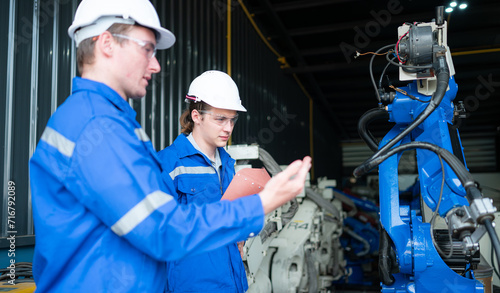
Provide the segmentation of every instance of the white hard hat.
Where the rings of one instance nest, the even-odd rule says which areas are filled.
[[[223,109],[233,110],[245,112],[247,111],[241,104],[239,93],[237,86],[230,76],[222,71],[212,70],[203,73],[191,82],[186,99],[192,100],[196,102],[202,101],[213,107]]]
[[[68,30],[69,36],[75,41],[77,46],[85,39],[99,35],[108,29],[114,23],[137,24],[151,29],[157,32],[157,49],[166,49],[172,46],[175,42],[175,36],[168,30],[161,26],[156,10],[149,0],[83,0],[78,7],[72,24]]]

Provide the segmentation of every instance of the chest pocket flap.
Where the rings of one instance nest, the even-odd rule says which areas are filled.
[[[179,192],[179,196],[180,198],[179,202],[191,204],[192,203],[199,204],[210,203],[218,201],[222,197],[221,192],[220,185],[217,174],[212,174],[208,175],[188,175],[180,176],[177,178],[177,188]]]

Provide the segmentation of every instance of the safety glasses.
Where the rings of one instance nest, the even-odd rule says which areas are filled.
[[[232,117],[227,117],[223,115],[214,113],[210,111],[204,110],[202,110],[198,111],[202,114],[207,114],[211,116],[213,122],[220,126],[224,126],[228,123],[231,123],[231,127],[232,125],[233,127],[238,119],[238,114]]]
[[[148,60],[152,58],[156,55],[156,51],[157,51],[155,44],[151,42],[145,41],[135,38],[126,35],[118,34],[112,34],[112,36],[120,38],[129,40],[134,42],[141,47],[141,48],[145,53]]]

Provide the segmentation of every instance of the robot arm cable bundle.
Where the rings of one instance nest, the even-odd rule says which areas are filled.
[[[418,115],[415,119],[405,130],[400,133],[393,139],[388,143],[378,150],[370,159],[366,161],[360,166],[355,169],[353,173],[355,177],[359,177],[363,175],[361,171],[367,163],[378,157],[392,147],[398,142],[406,136],[427,118],[436,108],[442,100],[446,92],[450,75],[445,57],[440,55],[437,59],[438,60],[437,69],[436,67],[437,85],[436,90],[430,102],[421,114]]]

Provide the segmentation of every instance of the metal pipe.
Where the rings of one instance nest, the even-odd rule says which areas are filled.
[[[31,158],[35,150],[37,141],[37,120],[38,92],[38,72],[39,64],[38,60],[39,54],[39,22],[40,4],[38,0],[34,0],[33,12],[32,37],[31,80],[30,107],[29,144],[29,157]],[[33,235],[32,203],[31,200],[31,189],[28,187],[28,200],[27,223],[27,234]]]
[[[173,114],[173,107],[174,109],[173,103],[174,97],[176,97],[173,86],[175,81],[175,69],[177,64],[175,60],[177,59],[175,54],[177,46],[173,46],[169,49],[170,51],[170,60],[173,60],[169,64],[169,97],[169,109],[168,118],[169,116],[168,131],[169,135],[168,142],[169,145],[173,143],[174,140],[173,131],[174,124],[172,120]],[[175,21],[174,15],[176,15],[175,7],[176,1],[170,1],[170,8],[167,10],[171,12],[169,16],[170,22],[170,26],[173,32],[176,30]],[[182,40],[177,40],[178,43]],[[162,119],[166,119],[163,116]]]
[[[76,51],[77,49],[74,41],[71,41],[71,56],[70,60],[71,64],[71,80],[77,75],[76,56]],[[77,6],[77,0],[72,0],[72,14],[73,16],[76,12]],[[72,92],[72,81],[71,83],[70,92]]]
[[[51,115],[56,111],[58,104],[58,81],[59,51],[59,46],[58,48],[59,40],[58,36],[59,34],[59,7],[58,3],[54,5],[53,28],[52,52],[52,68],[51,91]]]

